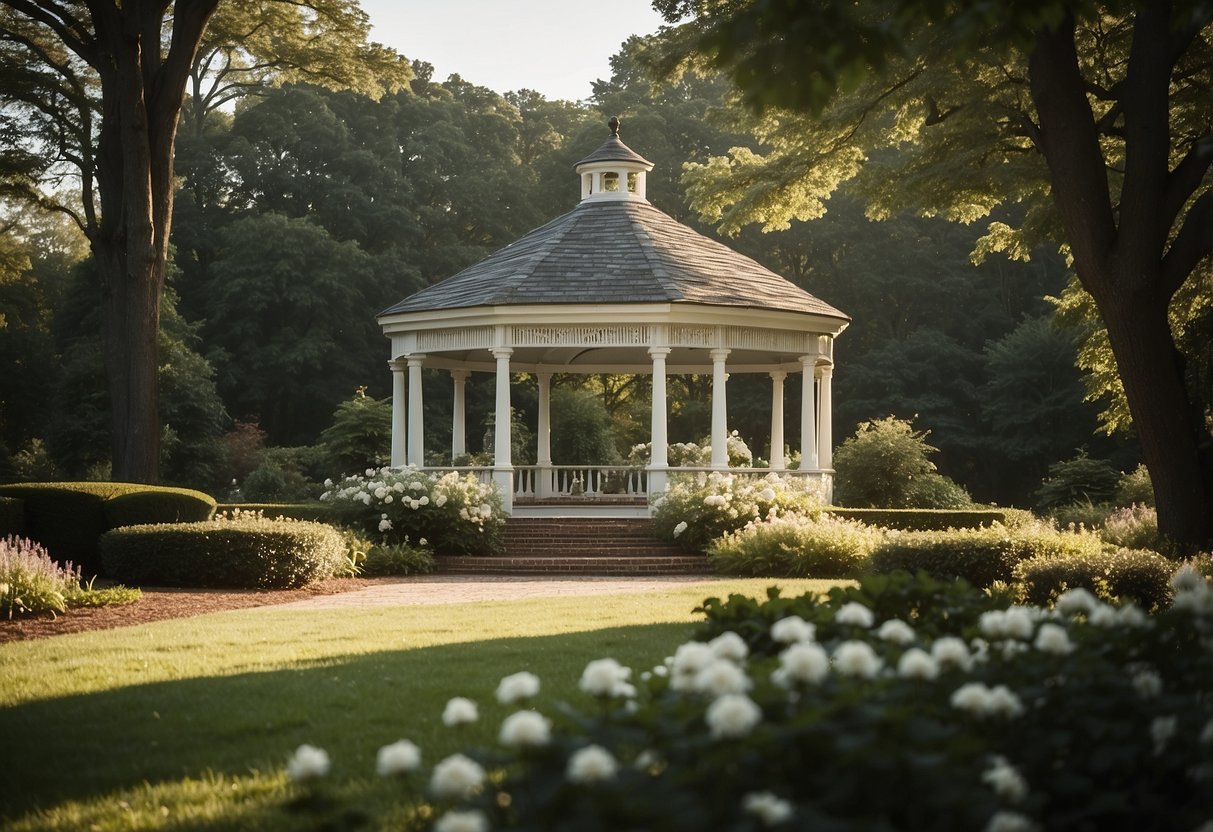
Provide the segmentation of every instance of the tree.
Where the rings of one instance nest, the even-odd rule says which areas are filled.
[[[1185,363],[1170,322],[1171,305],[1213,251],[1213,6],[1203,2],[1001,4],[896,0],[859,4],[657,0],[667,19],[694,18],[668,35],[663,67],[694,61],[728,68],[747,102],[762,114],[758,128],[767,152],[736,151],[689,174],[698,207],[730,229],[756,220],[777,229],[793,218],[810,219],[824,212],[824,200],[844,179],[859,178],[876,217],[906,206],[966,223],[984,217],[1000,204],[1021,203],[1021,222],[992,222],[975,256],[997,251],[1024,258],[1033,243],[1049,237],[1063,247],[1098,311],[1155,488],[1161,532],[1193,548],[1209,540],[1213,513],[1213,456],[1207,391],[1185,386]]]

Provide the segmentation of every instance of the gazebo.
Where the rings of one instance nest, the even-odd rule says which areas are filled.
[[[422,368],[449,371],[453,390],[451,459],[465,454],[465,384],[473,371],[496,375],[494,446],[492,468],[471,469],[495,481],[511,514],[549,513],[562,502],[592,510],[647,512],[648,498],[665,490],[671,470],[667,456],[667,375],[712,374],[711,471],[728,469],[726,383],[730,373],[765,373],[771,378],[770,469],[741,469],[760,474],[774,472],[812,478],[827,501],[832,491],[831,387],[834,339],[850,323],[848,316],[752,260],[692,230],[651,205],[646,198],[646,175],[654,166],[619,140],[618,119],[611,119],[609,139],[575,165],[582,200],[570,211],[451,277],[410,296],[380,313],[377,319],[390,342],[393,379],[391,465],[424,467]],[[645,469],[553,465],[551,460],[550,383],[553,373],[652,374],[651,459]],[[533,373],[538,385],[537,463],[533,466],[512,465],[510,379],[513,372]],[[789,373],[803,374],[799,439],[801,462],[797,471],[786,470],[783,385]],[[587,499],[608,491],[623,496],[594,502]]]

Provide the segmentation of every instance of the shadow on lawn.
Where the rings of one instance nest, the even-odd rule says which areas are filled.
[[[0,817],[12,819],[68,801],[100,798],[147,783],[171,782],[212,772],[238,777],[281,769],[294,749],[306,742],[326,749],[331,754],[333,783],[373,779],[376,749],[405,736],[419,744],[426,768],[457,749],[494,743],[501,719],[515,708],[500,707],[492,695],[502,675],[526,669],[539,675],[544,685],[535,707],[552,715],[556,700],[587,701],[575,686],[586,661],[611,655],[639,672],[664,657],[689,631],[685,624],[659,624],[538,637],[510,638],[354,656],[321,666],[137,685],[97,693],[39,701],[0,710],[0,731],[7,763],[0,767]],[[448,697],[465,695],[480,703],[481,721],[458,731],[443,727],[440,715]],[[185,825],[166,824],[165,828],[218,828],[223,824]]]

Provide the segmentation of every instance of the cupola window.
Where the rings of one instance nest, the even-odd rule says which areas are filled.
[[[620,190],[619,174],[616,172],[606,172],[602,174],[602,188],[603,192],[612,193],[616,193]]]

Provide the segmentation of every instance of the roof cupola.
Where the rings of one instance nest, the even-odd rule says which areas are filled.
[[[619,137],[619,119],[613,116],[608,123],[612,134],[599,148],[576,164],[574,168],[580,179],[582,200],[634,200],[647,201],[645,176],[654,165],[624,144]]]

